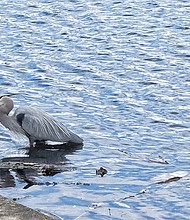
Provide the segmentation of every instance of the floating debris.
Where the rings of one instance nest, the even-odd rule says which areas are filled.
[[[101,167],[99,167],[101,168],[96,170],[96,175],[100,175],[102,178],[106,173],[107,175],[107,170],[105,168]]]
[[[184,171],[178,171],[171,173],[167,173],[159,175],[153,178],[152,177],[152,181],[156,183],[157,184],[165,184],[177,181],[181,179],[183,177],[184,177],[188,175],[188,172]]]
[[[148,162],[155,163],[164,164],[168,164],[170,163],[163,158],[164,157],[159,156],[159,158],[157,159],[148,159]]]
[[[156,184],[164,184],[177,181],[181,179],[183,177],[173,177],[171,178],[170,178],[164,181],[157,182]]]
[[[118,149],[118,151],[123,153],[129,155],[128,152],[127,152],[123,150]]]
[[[146,161],[153,163],[165,164],[169,164],[169,162],[165,160],[162,156],[158,156],[158,158],[152,159],[147,156],[137,155],[139,154],[134,154],[127,152],[123,150],[118,149],[119,152],[123,153],[129,157],[133,159],[136,159]]]

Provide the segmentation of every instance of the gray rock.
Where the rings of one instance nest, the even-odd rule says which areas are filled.
[[[55,218],[41,213],[32,209],[17,203],[0,195],[0,220],[27,220],[25,219],[32,220],[55,220]]]

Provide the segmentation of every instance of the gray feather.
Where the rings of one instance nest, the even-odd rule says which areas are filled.
[[[83,141],[80,137],[72,132],[68,129],[60,122],[56,120],[51,116],[45,112],[39,109],[32,107],[19,107],[15,112],[13,116],[18,122],[25,132],[30,135],[30,137],[34,140],[47,140],[61,142],[68,142],[68,141],[76,143],[82,143]]]

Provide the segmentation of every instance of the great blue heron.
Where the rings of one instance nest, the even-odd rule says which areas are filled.
[[[35,107],[21,107],[17,108],[12,116],[9,116],[10,111],[12,110],[14,106],[13,101],[10,97],[6,96],[2,96],[0,100],[0,121],[5,127],[14,132],[20,134],[24,135],[29,138],[30,146],[33,146],[35,142],[41,141],[45,141],[50,140],[48,141],[62,142],[66,143],[69,142],[78,144],[82,144],[83,140],[77,135],[72,132],[68,129],[60,122],[55,119],[50,115],[43,111]]]

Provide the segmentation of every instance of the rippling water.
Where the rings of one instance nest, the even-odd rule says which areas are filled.
[[[65,166],[65,171],[53,176],[43,176],[33,173],[31,178],[40,183],[57,183],[53,185],[35,185],[27,189],[23,189],[26,184],[15,170],[9,170],[9,186],[5,184],[0,193],[11,198],[18,198],[18,202],[33,208],[47,211],[64,219],[189,219],[190,208],[189,173],[177,181],[163,184],[155,184],[153,179],[159,175],[177,172],[189,172],[190,146],[190,123],[189,119],[190,87],[190,4],[188,0],[161,1],[153,0],[104,1],[90,0],[68,0],[64,1],[48,0],[31,1],[21,0],[1,0],[0,5],[0,82],[1,94],[14,94],[15,106],[32,104],[42,108],[56,117],[84,139],[84,145],[83,149],[65,155],[67,162]],[[0,157],[18,157],[25,154],[23,148],[27,145],[27,141],[18,139],[10,134],[5,128],[1,126],[0,133]],[[95,170],[103,166],[109,172],[103,177],[97,176]],[[1,179],[5,174],[1,170]]]

